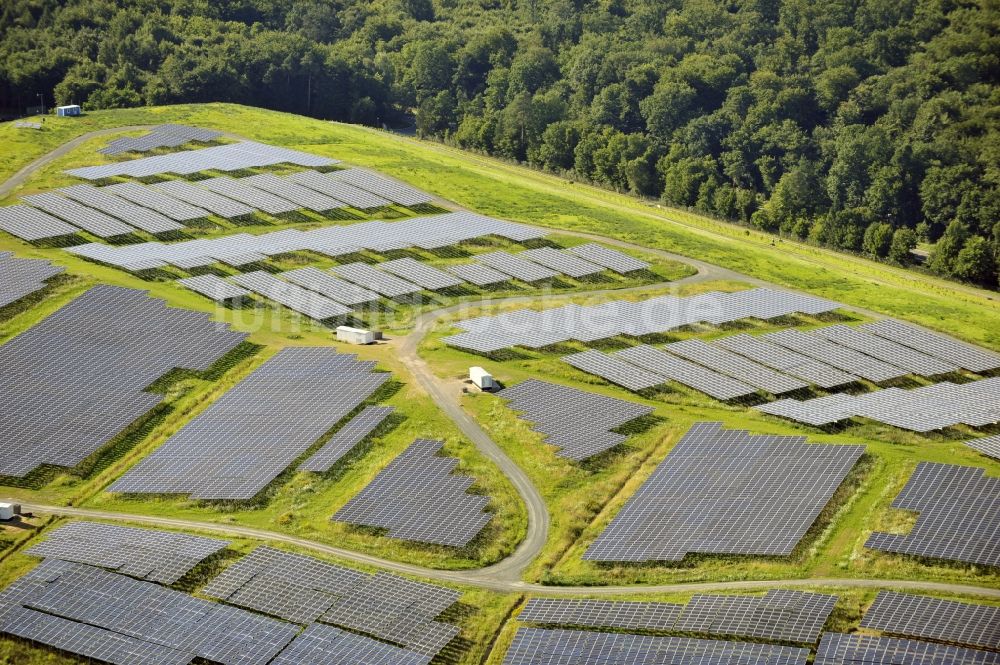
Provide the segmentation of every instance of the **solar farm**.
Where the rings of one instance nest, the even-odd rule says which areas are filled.
[[[989,334],[965,334],[942,307],[927,315],[778,271],[745,275],[697,255],[712,239],[685,244],[608,225],[597,198],[549,216],[535,214],[562,185],[453,174],[447,160],[390,134],[298,119],[273,135],[198,114],[164,115],[116,134],[106,130],[39,164],[0,199],[0,661],[15,663],[306,665],[877,665],[1000,664],[1000,351]],[[343,329],[374,335],[353,344]]]

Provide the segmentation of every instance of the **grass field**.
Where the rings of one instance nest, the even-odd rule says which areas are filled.
[[[537,377],[651,405],[656,412],[622,447],[583,464],[567,463],[492,395],[464,395],[463,405],[534,482],[547,501],[551,522],[548,544],[523,577],[555,586],[826,577],[929,580],[998,587],[1000,571],[882,554],[862,547],[872,530],[905,531],[914,518],[888,506],[920,460],[981,466],[1000,476],[1000,465],[959,444],[963,431],[925,437],[870,423],[827,433],[714,401],[684,388],[640,398],[560,363],[560,354],[584,347],[569,343],[554,351],[522,352],[506,360],[487,359],[444,346],[451,318],[441,320],[419,350],[435,374],[457,386],[471,364],[482,364],[506,384]],[[0,488],[0,494],[22,500],[264,528],[382,557],[442,569],[475,568],[503,559],[525,535],[527,515],[510,482],[468,442],[411,378],[395,350],[420,313],[464,302],[462,317],[540,304],[483,304],[483,300],[545,295],[545,306],[640,297],[633,289],[682,279],[695,271],[653,252],[629,251],[654,264],[649,274],[596,283],[571,279],[539,291],[520,285],[507,290],[452,293],[378,312],[378,325],[388,332],[386,343],[370,347],[343,347],[396,376],[380,402],[397,407],[398,419],[324,475],[287,472],[255,503],[222,505],[168,497],[138,499],[107,494],[103,489],[276,351],[288,345],[331,345],[331,330],[280,308],[227,309],[174,285],[166,275],[137,276],[77,258],[59,249],[34,247],[0,233],[0,250],[53,261],[68,268],[43,294],[0,312],[0,344],[26,329],[98,282],[148,290],[173,306],[203,311],[251,334],[247,345],[204,375],[180,373],[156,385],[165,396],[163,406],[77,471],[52,471]],[[562,247],[585,241],[584,234],[594,234],[705,261],[748,276],[831,298],[853,307],[903,318],[1000,350],[1000,303],[996,294],[786,240],[773,246],[770,236],[436,144],[401,138],[384,132],[233,105],[211,104],[87,113],[83,118],[47,118],[42,131],[14,129],[12,123],[0,124],[0,182],[77,135],[122,126],[178,122],[215,128],[254,139],[336,157],[350,164],[372,167],[477,212],[554,229],[549,239]],[[604,566],[582,561],[580,556],[693,421],[716,420],[757,433],[806,434],[814,442],[865,443],[868,452],[830,508],[791,558],[691,557],[678,565]],[[329,521],[329,517],[416,437],[444,439],[446,453],[461,459],[460,469],[476,477],[475,491],[489,494],[496,517],[484,533],[463,550],[414,545]],[[464,597],[449,619],[462,627],[462,639],[434,663],[499,664],[518,622],[508,619],[524,598],[465,588]],[[88,139],[52,160],[0,200],[5,206],[24,194],[74,183],[62,170],[107,161],[95,152],[115,135],[111,133]],[[32,533],[0,530],[0,585],[32,566],[32,559],[17,552]],[[751,283],[724,269],[689,284],[648,288],[640,295],[743,289]],[[0,663],[84,663],[79,660],[0,637]],[[831,590],[842,595],[830,629],[853,629],[875,591]],[[451,253],[401,252],[440,267],[467,260],[477,252],[512,246],[503,242],[465,243]],[[344,222],[316,217],[298,221],[263,216],[238,231],[252,233]],[[332,259],[312,255],[277,257],[274,267],[333,266]],[[216,225],[188,231],[190,238],[232,233],[236,227],[216,219]],[[690,593],[641,598],[683,603]],[[718,329],[670,336],[712,338]],[[370,261],[396,257],[365,253],[357,258]],[[239,539],[233,551],[247,551],[253,544]],[[820,325],[820,320],[799,318],[801,326]],[[863,321],[863,312],[843,316]]]

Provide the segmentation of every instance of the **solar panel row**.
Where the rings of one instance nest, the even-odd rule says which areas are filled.
[[[139,178],[168,173],[187,175],[210,170],[233,171],[285,163],[307,167],[330,166],[336,164],[336,160],[286,148],[249,141],[148,157],[102,165],[67,170],[66,174],[89,180],[96,180],[120,176]]]
[[[624,442],[628,437],[611,431],[635,419],[652,413],[653,408],[626,401],[585,392],[577,389],[532,379],[500,391],[499,396],[508,401],[512,409],[521,412],[520,418],[533,422],[536,430],[544,434],[548,443],[559,448],[558,455],[576,461],[582,460],[605,451]]]
[[[613,249],[605,247],[596,243],[589,243],[569,248],[568,251],[586,260],[608,268],[620,274],[625,274],[635,271],[649,268],[650,264]]]
[[[34,241],[73,235],[77,233],[78,229],[55,217],[38,209],[23,205],[0,207],[0,229],[25,241]]]
[[[379,406],[367,406],[333,435],[329,441],[299,466],[300,471],[326,472],[338,461],[375,430],[395,410],[391,407]]]
[[[763,412],[816,426],[828,424],[856,417],[862,417],[912,431],[927,432],[962,424],[980,428],[1000,421],[1000,376],[962,384],[942,382],[913,389],[888,388],[860,395],[836,394],[805,400],[786,399],[754,407]]]
[[[521,310],[494,316],[485,316],[462,321],[455,324],[467,332],[443,338],[447,344],[486,353],[520,345],[532,348],[575,339],[586,342],[622,335],[639,336],[664,332],[696,323],[707,322],[717,324],[752,317],[769,319],[797,312],[814,314],[838,308],[840,304],[803,295],[763,288],[730,293],[710,292],[690,297],[661,296],[637,302],[614,301],[594,306],[569,305],[543,310]],[[510,273],[502,267],[505,259],[500,258],[497,270]],[[484,254],[476,258],[483,262]]]
[[[995,436],[985,437],[964,441],[966,445],[982,454],[995,459],[1000,460],[1000,434]]]
[[[178,283],[189,289],[218,302],[224,302],[230,300],[237,300],[250,295],[250,291],[226,281],[215,275],[208,274],[180,279]]]
[[[356,285],[313,267],[306,267],[299,269],[283,272],[280,276],[287,280],[324,296],[336,302],[349,306],[355,306],[377,301],[380,297],[378,293]]]
[[[554,599],[531,599],[518,617],[519,621],[547,625],[574,626],[693,633],[757,638],[769,640],[815,644],[837,601],[838,596],[789,590],[771,590],[764,596],[694,595],[688,605],[621,601]]]
[[[234,276],[230,279],[240,286],[249,289],[308,317],[320,321],[351,314],[351,309],[324,296],[297,285],[277,278],[265,271],[255,271]]]
[[[205,142],[211,141],[222,136],[222,132],[207,129],[170,124],[165,124],[153,128],[149,133],[139,137],[125,137],[113,140],[104,148],[97,152],[110,156],[130,152],[145,152],[162,147],[176,147],[192,141]]]
[[[53,265],[44,260],[16,258],[11,252],[0,252],[0,309],[44,288],[45,281],[64,271],[62,267]]]
[[[470,239],[494,235],[517,241],[542,236],[543,232],[516,224],[469,213],[459,212],[407,219],[397,222],[372,221],[348,225],[324,227],[306,231],[292,229],[256,235],[243,233],[206,239],[197,239],[167,244],[156,242],[117,246],[93,243],[67,248],[70,252],[111,265],[127,268],[139,261],[152,261],[161,266],[169,264],[184,268],[210,264],[223,257],[251,253],[269,256],[304,250],[314,251],[329,256],[338,257],[365,249],[376,251],[414,247],[430,249],[457,244]],[[172,196],[177,196],[223,217],[236,217],[252,213],[254,209],[183,181],[166,181],[154,186]],[[3,212],[13,208],[0,208],[0,224],[3,219]]]
[[[100,238],[108,238],[126,235],[133,233],[134,228],[104,213],[67,198],[51,193],[42,193],[22,197],[22,201],[51,215],[61,219]]]
[[[321,624],[315,624],[310,626],[285,649],[278,656],[270,665],[427,665],[432,657]]]
[[[152,234],[158,234],[176,231],[185,227],[170,218],[155,211],[114,195],[104,190],[88,185],[77,185],[57,190],[64,196],[91,207],[118,219],[134,227]]]
[[[207,314],[165,307],[165,301],[149,298],[147,292],[102,285],[90,290],[22,334],[0,347],[0,401],[5,415],[0,421],[0,474],[22,476],[43,464],[75,467],[161,401],[163,396],[143,390],[175,367],[203,371],[245,339],[246,333],[236,333],[209,319]]]
[[[328,175],[337,180],[376,194],[397,204],[409,207],[410,206],[427,204],[432,202],[433,198],[425,192],[375,172],[358,168],[350,168],[329,173]]]
[[[914,640],[880,637],[858,634],[826,633],[823,637],[814,661],[815,665],[997,665],[1000,661],[1000,653],[980,651]]]
[[[306,556],[261,546],[228,568],[203,590],[207,596],[299,623],[318,620],[365,633],[401,645],[411,651],[433,656],[458,633],[457,627],[439,622],[434,619],[459,599],[460,593],[443,587],[416,582],[386,573],[379,573],[373,576]]]
[[[1000,607],[952,601],[932,597],[889,591],[880,591],[874,602],[861,619],[861,627],[878,630],[890,634],[929,639],[996,650],[1000,650]]]
[[[30,555],[96,566],[134,577],[164,584],[173,584],[203,560],[225,548],[229,541],[191,535],[93,522],[81,521],[70,523],[51,532],[45,540],[25,551]]]
[[[190,493],[194,498],[244,500],[251,499],[338,422],[367,399],[389,378],[389,374],[373,372],[374,362],[358,361],[356,356],[336,353],[332,348],[290,347],[281,350],[130,470],[110,487],[111,492],[140,493]]]
[[[724,430],[719,423],[697,423],[690,429],[584,554],[584,559],[598,561],[657,561],[680,560],[691,552],[788,556],[804,535],[863,452],[865,446],[851,445],[808,444],[805,437],[756,435],[740,430]]]
[[[658,637],[621,633],[600,633],[581,631],[519,628],[503,662],[507,665],[701,665],[710,663],[776,665],[806,665],[809,649],[760,644],[676,637]]]
[[[1000,565],[1000,542],[995,535],[1000,532],[1000,478],[986,476],[983,468],[936,463],[921,462],[903,489],[893,502],[892,507],[919,513],[916,523],[907,535],[876,532],[869,537],[865,547],[882,551],[924,557],[938,558],[992,566]]]
[[[493,517],[485,510],[490,498],[466,493],[475,480],[469,476],[452,473],[458,464],[457,458],[437,456],[442,446],[441,441],[417,439],[377,475],[369,484],[334,515],[334,521],[387,529],[390,537],[421,542],[462,547],[475,537]]]

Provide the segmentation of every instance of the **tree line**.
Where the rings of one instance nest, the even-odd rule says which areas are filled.
[[[35,103],[38,92],[55,101],[104,108],[187,102],[231,101],[318,117],[376,125],[401,123],[411,110],[422,135],[777,233],[906,265],[923,242],[931,248],[927,267],[943,275],[995,287],[1000,256],[1000,4],[993,0],[298,0],[6,0],[0,12],[0,107],[16,113]]]

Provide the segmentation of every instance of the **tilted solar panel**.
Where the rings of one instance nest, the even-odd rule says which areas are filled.
[[[805,437],[752,435],[742,430],[723,430],[720,423],[697,423],[691,428],[584,554],[584,559],[599,561],[655,561],[680,560],[692,552],[788,556],[821,512],[863,452],[863,445],[806,444]]]

